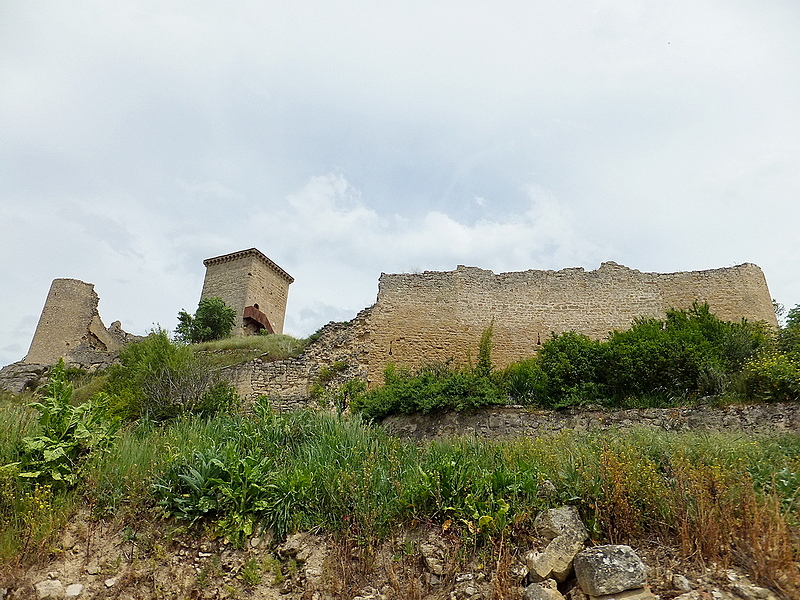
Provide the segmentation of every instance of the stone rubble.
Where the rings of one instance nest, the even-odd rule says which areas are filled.
[[[756,585],[738,571],[723,571],[712,565],[704,572],[681,573],[662,570],[656,583],[647,580],[653,574],[633,549],[622,545],[593,546],[575,507],[562,507],[541,512],[536,518],[534,547],[523,556],[528,564],[523,564],[520,550],[513,554],[503,571],[479,563],[457,564],[446,534],[434,528],[407,534],[382,554],[371,555],[364,561],[361,547],[337,548],[328,538],[308,532],[291,535],[281,544],[275,545],[267,534],[257,534],[238,550],[224,540],[177,538],[156,567],[150,549],[136,557],[132,546],[125,547],[118,534],[101,542],[102,536],[97,536],[87,545],[86,532],[70,526],[62,535],[61,562],[54,561],[31,573],[30,584],[0,579],[0,600],[35,598],[39,600],[117,597],[135,600],[153,597],[175,598],[192,597],[204,600],[224,600],[242,596],[262,600],[329,600],[334,597],[352,600],[404,600],[410,596],[424,600],[489,600],[497,597],[530,600],[786,600],[773,591]],[[338,580],[333,565],[353,559],[353,565],[372,565],[360,587],[343,596],[344,588],[332,593]],[[245,585],[245,564],[259,564],[258,581]],[[557,567],[543,568],[543,556],[558,556]],[[650,585],[656,585],[660,596],[652,592]]]

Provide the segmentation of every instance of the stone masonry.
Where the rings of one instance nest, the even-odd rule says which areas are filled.
[[[480,335],[490,324],[494,327],[492,360],[498,368],[534,354],[540,345],[553,334],[572,330],[597,339],[605,339],[611,331],[627,329],[638,316],[663,318],[669,308],[689,308],[693,302],[707,302],[714,313],[724,320],[762,321],[776,328],[777,323],[765,277],[757,265],[747,264],[722,269],[666,274],[644,273],[607,261],[598,270],[587,272],[580,268],[495,274],[489,270],[459,266],[455,271],[381,275],[377,303],[361,312],[349,325],[332,324],[323,329],[322,336],[300,357],[274,363],[255,361],[230,370],[229,375],[243,396],[252,399],[262,395],[270,396],[283,409],[308,403],[308,393],[321,366],[344,360],[348,366],[341,377],[359,377],[371,385],[381,384],[384,368],[390,363],[413,368],[427,362],[451,360],[460,365],[476,360]]]
[[[575,331],[596,339],[605,339],[613,330],[627,330],[638,316],[663,318],[669,308],[687,309],[695,302],[707,302],[712,312],[725,321],[762,321],[778,327],[770,294],[762,271],[754,264],[711,270],[665,274],[640,272],[611,262],[605,262],[595,271],[573,268],[556,271],[533,270],[498,274],[478,268],[459,266],[456,271],[413,274],[381,274],[377,301],[372,311],[369,344],[369,380],[378,381],[388,362],[414,367],[424,362],[453,360],[459,365],[475,359],[481,334],[491,324],[493,328],[493,362],[501,367],[534,354],[539,346],[553,334]]]
[[[67,367],[76,367],[91,371],[105,368],[118,359],[118,351],[126,344],[142,338],[123,331],[119,321],[113,322],[109,328],[105,327],[98,312],[99,299],[92,284],[75,279],[62,278],[53,280],[28,353],[23,360],[0,369],[0,389],[16,393],[35,390],[45,379],[50,367],[63,358]]]
[[[32,364],[53,365],[63,358],[69,363],[86,367],[106,362],[110,353],[115,353],[126,343],[136,337],[124,332],[118,320],[106,329],[98,312],[99,297],[94,290],[94,285],[75,279],[64,278],[53,280],[28,353],[22,362]]]
[[[290,275],[256,248],[252,248],[204,260],[206,272],[201,298],[220,297],[229,306],[237,311],[237,322],[233,330],[234,335],[244,335],[256,333],[265,328],[269,333],[282,333],[290,284],[295,280]]]

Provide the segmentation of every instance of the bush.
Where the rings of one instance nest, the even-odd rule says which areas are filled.
[[[108,389],[115,413],[129,419],[145,415],[156,421],[171,419],[183,413],[212,414],[230,407],[235,401],[231,399],[235,393],[229,385],[220,382],[217,376],[198,361],[188,346],[172,342],[164,330],[155,330],[142,341],[128,345],[120,352],[120,364],[110,367],[108,378]]]
[[[426,413],[451,409],[460,411],[495,404],[505,403],[505,396],[499,386],[489,377],[479,375],[475,370],[454,368],[448,362],[427,365],[413,371],[389,364],[384,371],[384,385],[355,396],[351,401],[351,409],[371,418],[380,419],[390,414],[399,413],[408,414],[416,412]]]
[[[196,314],[192,316],[184,310],[180,311],[178,315],[179,324],[176,328],[176,334],[179,340],[189,343],[197,343],[221,339],[230,335],[236,321],[236,311],[225,304],[220,297],[211,297],[200,300]]]
[[[750,399],[769,402],[786,401],[796,401],[800,399],[800,363],[784,352],[774,351],[763,353],[746,364],[744,371],[746,392]]]
[[[704,396],[724,394],[729,390],[746,363],[769,345],[768,334],[761,325],[725,322],[713,315],[706,304],[695,304],[688,310],[669,310],[665,319],[637,318],[630,330],[613,333],[606,342],[595,341],[574,332],[561,333],[546,341],[536,357],[509,366],[503,373],[510,399],[553,409],[592,402],[610,406],[658,406],[679,404]]]
[[[55,488],[66,488],[74,486],[78,482],[86,458],[93,450],[102,449],[110,444],[118,428],[118,419],[108,419],[98,397],[77,406],[70,405],[72,386],[67,380],[62,360],[51,372],[41,400],[30,405],[38,411],[38,435],[22,438],[21,443],[22,454],[18,466],[19,477]]]

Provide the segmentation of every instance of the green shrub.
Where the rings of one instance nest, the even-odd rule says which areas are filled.
[[[384,371],[384,384],[357,396],[351,402],[351,409],[371,418],[380,419],[390,414],[400,413],[407,414],[418,412],[426,413],[443,410],[451,409],[460,411],[505,402],[505,396],[499,386],[490,378],[478,375],[474,370],[454,368],[447,362],[427,365],[413,371],[389,364]]]
[[[155,330],[143,340],[126,346],[120,353],[120,364],[109,368],[107,388],[114,412],[128,419],[133,419],[144,415],[156,421],[171,419],[186,413],[212,414],[230,407],[236,402],[231,386],[219,381],[218,376],[199,361],[188,346],[172,342],[164,330]]]
[[[38,411],[38,435],[21,438],[21,454],[17,470],[20,477],[56,488],[70,488],[78,482],[87,456],[93,451],[105,448],[110,444],[118,428],[118,419],[108,419],[98,397],[77,406],[70,405],[72,386],[68,381],[62,361],[51,371],[44,395],[39,402],[32,403],[31,407]]]
[[[795,401],[800,400],[800,363],[787,354],[779,351],[765,352],[747,363],[744,370],[746,391],[749,398],[760,401],[774,402],[779,401]]]
[[[777,343],[779,350],[792,357],[793,360],[800,362],[800,305],[797,305],[787,313],[786,326],[778,332]]]
[[[230,307],[219,297],[209,297],[200,300],[197,310],[194,317],[182,309],[178,315],[178,324],[176,331],[177,338],[188,343],[196,343],[219,339],[229,336],[236,322],[236,311]]]
[[[639,318],[628,331],[613,332],[607,341],[601,342],[573,332],[555,335],[544,343],[536,357],[509,366],[502,374],[511,400],[551,408],[558,408],[595,402],[608,406],[667,406],[689,402],[704,396],[718,396],[731,391],[747,361],[769,346],[769,337],[762,326],[745,322],[733,323],[722,321],[710,313],[707,305],[694,304],[689,310],[669,310],[665,319]]]

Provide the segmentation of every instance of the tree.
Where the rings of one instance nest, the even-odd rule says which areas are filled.
[[[176,337],[184,342],[196,343],[220,339],[230,335],[236,321],[236,311],[225,304],[220,297],[211,297],[200,300],[197,310],[194,317],[182,309],[178,315],[179,324],[176,329]]]

